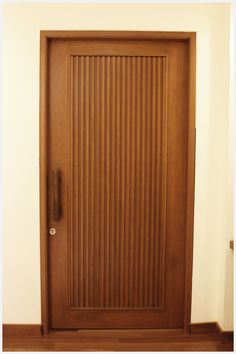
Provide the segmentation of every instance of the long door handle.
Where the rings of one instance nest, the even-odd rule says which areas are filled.
[[[60,195],[60,182],[61,180],[60,175],[60,171],[58,170],[53,170],[53,220],[55,221],[59,221],[61,216]]]

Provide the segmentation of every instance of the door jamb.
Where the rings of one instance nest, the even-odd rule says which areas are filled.
[[[194,211],[194,196],[195,174],[195,149],[196,139],[195,116],[195,97],[196,75],[196,32],[161,32],[139,31],[40,31],[40,250],[41,272],[41,310],[43,333],[50,332],[49,317],[48,288],[48,236],[47,213],[47,130],[48,94],[47,90],[48,86],[48,43],[50,39],[107,39],[114,40],[118,39],[147,40],[157,40],[161,39],[166,40],[183,40],[188,41],[189,47],[189,72],[188,95],[188,141],[187,172],[187,209],[186,213],[187,217],[186,224],[186,259],[185,282],[185,298],[184,321],[184,332],[189,332],[189,327],[191,318],[192,273],[193,251],[193,233]]]

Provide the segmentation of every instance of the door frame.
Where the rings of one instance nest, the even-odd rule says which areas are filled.
[[[183,329],[185,333],[189,333],[189,327],[191,319],[192,278],[193,248],[194,199],[195,173],[195,151],[196,139],[195,116],[196,68],[196,32],[182,32],[136,31],[63,31],[52,30],[54,31],[40,31],[40,251],[41,273],[41,318],[43,333],[47,333],[50,331],[49,320],[49,305],[48,296],[49,292],[48,261],[48,234],[47,211],[47,141],[48,133],[47,129],[48,101],[48,42],[52,39],[88,39],[99,40],[104,39],[115,40],[119,39],[146,40],[182,40],[188,42],[189,52],[189,72],[188,95],[188,141],[187,172],[187,209],[186,213],[187,217],[186,224],[186,244],[185,297],[184,320],[184,325]]]

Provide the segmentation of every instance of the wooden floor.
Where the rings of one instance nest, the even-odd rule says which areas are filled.
[[[154,330],[130,330],[126,331],[118,330],[80,330],[69,334],[68,332],[57,332],[39,337],[5,337],[3,340],[3,350],[6,351],[233,351],[233,346],[231,341],[222,342],[217,334],[195,334],[187,335],[183,333],[161,333]]]

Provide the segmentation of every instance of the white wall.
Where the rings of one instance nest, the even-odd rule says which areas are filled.
[[[228,241],[232,238],[232,183],[229,153],[229,34],[230,8],[228,4],[55,4],[39,4],[4,4],[3,75],[4,93],[3,102],[4,118],[3,122],[4,182],[4,286],[3,323],[41,323],[40,302],[40,264],[39,241],[39,31],[43,29],[77,29],[183,31],[197,31],[197,117],[196,185],[192,311],[192,322],[218,321],[224,330],[231,330],[233,326],[232,303],[232,253],[229,249]]]

